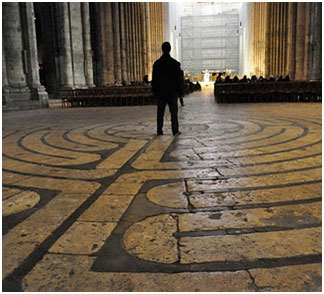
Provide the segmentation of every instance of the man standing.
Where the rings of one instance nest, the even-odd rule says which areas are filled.
[[[152,81],[152,85],[154,94],[157,98],[158,102],[157,113],[157,135],[163,135],[163,123],[165,108],[168,103],[171,118],[171,123],[173,136],[174,135],[180,134],[179,130],[178,117],[178,106],[177,101],[178,97],[183,95],[182,82],[183,76],[182,72],[180,68],[180,63],[171,57],[170,54],[171,46],[169,42],[163,42],[162,47],[163,55],[157,60],[155,62],[153,66]]]

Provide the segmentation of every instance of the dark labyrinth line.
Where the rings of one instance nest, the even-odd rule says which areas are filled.
[[[237,178],[261,176],[271,175],[282,174],[297,172],[302,171],[312,170],[317,169],[323,167],[320,165],[316,165],[314,166],[306,167],[298,169],[297,168],[295,169],[286,170],[265,172],[252,174],[234,175],[228,175],[224,176],[223,175],[224,179]],[[222,179],[222,177],[219,177],[219,179]]]
[[[306,121],[306,122],[316,125],[318,125],[322,126],[322,123],[320,122],[309,120],[309,118],[303,118],[299,116],[300,117],[297,117],[298,120]],[[281,118],[282,120],[286,120],[288,118],[292,120],[293,120],[297,118],[295,117],[287,117],[285,118]],[[288,121],[290,121],[289,119]]]
[[[22,291],[21,287],[21,283],[23,279],[35,266],[38,262],[42,260],[45,255],[48,251],[54,244],[72,225],[81,215],[85,210],[89,208],[110,185],[115,182],[118,177],[123,174],[128,172],[130,164],[140,156],[140,155],[147,147],[154,140],[152,139],[148,142],[129,159],[118,171],[115,175],[106,178],[106,180],[102,182],[100,187],[91,195],[71,214],[64,220],[62,224],[57,227],[47,238],[36,247],[28,257],[24,259],[20,265],[14,269],[12,273],[7,276],[3,281],[3,289],[10,289],[10,291]]]
[[[65,156],[57,155],[41,152],[33,150],[27,147],[22,143],[23,139],[30,135],[31,134],[24,136],[19,139],[17,143],[18,147],[19,147],[24,150],[33,154],[44,155],[42,156],[47,156],[55,158],[70,159],[74,159],[76,158]]]
[[[299,146],[299,147],[288,149],[278,151],[270,152],[259,154],[246,155],[238,156],[226,157],[229,158],[241,158],[254,157],[258,157],[262,156],[275,154],[289,152],[306,148],[306,147],[310,147],[315,145],[323,143],[322,142],[322,140],[318,140],[320,141],[315,141],[315,142],[304,145]]]
[[[229,142],[223,143],[223,145],[234,144],[232,145],[237,145],[254,142],[260,141],[272,138],[273,137],[275,137],[285,132],[285,130],[287,129],[283,128],[278,132],[273,134],[266,137],[251,140],[234,142]],[[204,147],[209,148],[213,148],[213,146],[208,146],[202,141],[198,141],[197,139],[197,143],[204,145]],[[180,150],[180,149],[183,150],[188,149],[185,145],[181,145],[181,147],[177,146],[177,149]],[[203,148],[201,147],[189,147],[194,149],[197,148]],[[196,138],[191,138],[194,139],[196,140]],[[237,150],[236,148],[235,150]]]
[[[284,201],[278,202],[258,203],[252,204],[225,206],[203,207],[205,208],[192,208],[187,211],[189,212],[182,212],[184,211],[176,212],[179,214],[184,213],[212,212],[216,212],[214,213],[231,210],[235,211],[253,209],[267,208],[278,207],[303,204],[318,202],[322,202],[322,197],[313,197],[315,198],[310,198],[294,200]]]
[[[255,234],[269,232],[288,231],[309,228],[316,228],[322,226],[321,221],[316,223],[306,224],[296,224],[289,226],[277,226],[279,225],[273,226],[257,227],[239,228],[241,227],[235,228],[236,227],[228,228],[211,230],[189,231],[182,232],[178,231],[172,234],[175,238],[179,239],[185,237],[189,237],[193,238],[197,237],[224,236],[242,235],[247,234]]]
[[[87,170],[95,168],[102,160],[102,159],[96,160],[98,161],[88,162],[83,164],[77,165],[67,165],[69,166],[63,165],[54,165],[52,164],[35,162],[22,159],[15,158],[5,154],[3,154],[3,157],[14,160],[26,163],[31,164],[37,165],[41,167],[43,166],[50,167],[66,169],[70,169],[72,171],[76,169],[85,170]]]
[[[58,179],[76,181],[95,182],[102,183],[102,181],[113,176],[104,176],[101,178],[79,178],[75,177],[73,178],[65,176],[57,176],[53,175],[39,174],[23,172],[7,169],[4,168],[3,171],[19,175],[35,177],[38,177],[50,179]]]
[[[103,139],[95,137],[92,136],[88,134],[91,130],[96,129],[94,128],[90,128],[92,129],[88,129],[85,133],[84,135],[86,135],[84,136],[90,139],[96,140],[101,142],[105,142],[119,145],[120,147],[122,143],[121,142],[117,142]]]
[[[235,142],[234,144],[242,144],[254,142],[260,141],[272,138],[281,135],[279,134],[283,134],[286,130],[286,128],[282,128],[279,132],[273,134],[266,137],[250,140],[244,141]]]
[[[260,128],[256,131],[252,133],[250,133],[243,135],[236,136],[230,137],[228,138],[231,139],[242,138],[255,135],[260,133],[263,132],[264,126],[260,125],[262,124],[257,124],[259,127]],[[215,141],[224,140],[224,138],[217,138],[217,135]],[[241,127],[243,128],[239,130],[244,130],[244,126]],[[197,136],[197,138],[202,138],[201,136]],[[232,134],[229,132],[228,132],[228,133]],[[207,137],[202,137],[205,138]],[[207,138],[209,138],[208,136]]]
[[[233,188],[215,189],[205,190],[191,191],[193,192],[197,192],[202,191],[205,193],[215,193],[234,192],[250,191],[263,190],[267,190],[271,189],[280,188],[290,187],[304,185],[319,183],[323,182],[321,181],[323,180],[315,180],[311,181],[299,182],[285,184],[275,185],[262,186],[250,187],[239,187]],[[199,178],[198,182],[200,180]]]
[[[54,145],[48,142],[47,142],[46,138],[48,134],[42,136],[41,141],[44,145],[49,146],[56,149],[64,150],[73,152],[78,153],[98,154],[100,154],[100,156],[103,152],[105,153],[109,151],[114,150],[118,148],[123,148],[121,147],[125,144],[120,144],[116,143],[117,146],[118,144],[118,147],[114,147],[110,149],[106,149],[103,147],[102,149],[94,150],[88,150],[90,151],[84,150],[80,150],[72,149],[60,146]]]
[[[302,134],[298,136],[287,140],[274,143],[272,143],[264,145],[260,145],[251,147],[247,147],[232,149],[227,151],[226,149],[225,151],[221,150],[217,151],[216,154],[219,152],[229,152],[241,150],[251,150],[259,148],[267,147],[272,146],[285,144],[290,142],[295,141],[307,135],[308,134],[308,130],[304,129],[303,133]],[[234,145],[236,144],[235,142]],[[205,153],[200,153],[203,154]]]
[[[74,129],[66,131],[63,135],[63,137],[65,140],[74,144],[85,146],[90,147],[97,147],[97,146],[89,144],[81,143],[73,140],[68,137],[69,133],[72,131],[77,130],[77,128]]]

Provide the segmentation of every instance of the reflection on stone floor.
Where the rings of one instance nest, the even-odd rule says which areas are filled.
[[[3,290],[44,291],[321,291],[321,178],[321,103],[220,105],[215,104],[211,92],[205,91],[187,96],[185,106],[178,109],[182,134],[172,137],[167,114],[163,136],[155,137],[155,106],[140,107],[36,110],[3,114],[3,244]]]

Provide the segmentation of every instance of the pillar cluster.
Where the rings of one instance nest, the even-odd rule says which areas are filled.
[[[35,17],[32,3],[22,3],[6,2],[2,4],[3,45],[2,52],[2,83],[3,105],[9,108],[21,108],[28,109],[48,106],[48,95],[40,81],[38,69],[38,56],[36,38],[36,31],[34,21]]]
[[[77,88],[88,88],[96,86],[105,86],[127,84],[131,82],[141,82],[146,74],[151,78],[152,64],[161,54],[161,45],[164,40],[164,34],[163,3],[135,2],[107,2],[89,3],[85,2],[19,3],[8,2],[3,4],[3,39],[2,60],[3,104],[9,106],[18,105],[19,109],[23,100],[30,106],[41,107],[48,104],[48,98],[58,98],[62,89]]]
[[[152,64],[161,54],[161,45],[163,41],[164,32],[163,7],[163,3],[133,2],[106,2],[104,3],[91,3],[90,6],[94,22],[94,29],[92,32],[93,47],[94,51],[95,84],[99,86],[106,86],[116,84],[122,84],[132,82],[141,82],[145,74],[151,76]]]
[[[300,80],[321,79],[321,54],[322,50],[321,41],[322,28],[321,21],[321,15],[322,7],[320,2],[295,3],[291,2],[265,2],[261,3],[253,3],[252,17],[253,21],[253,62],[254,74],[268,77],[271,75],[275,77],[289,75],[292,80]]]

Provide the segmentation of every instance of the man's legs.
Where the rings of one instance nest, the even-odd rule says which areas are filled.
[[[173,99],[170,99],[168,103],[171,116],[171,121],[172,131],[173,135],[177,134],[179,132],[178,115],[178,109],[177,98]]]
[[[183,96],[180,96],[180,100],[181,106],[184,106],[184,103]]]
[[[163,130],[164,114],[166,105],[166,101],[161,97],[158,98],[157,115],[157,134],[159,135],[163,135]]]

